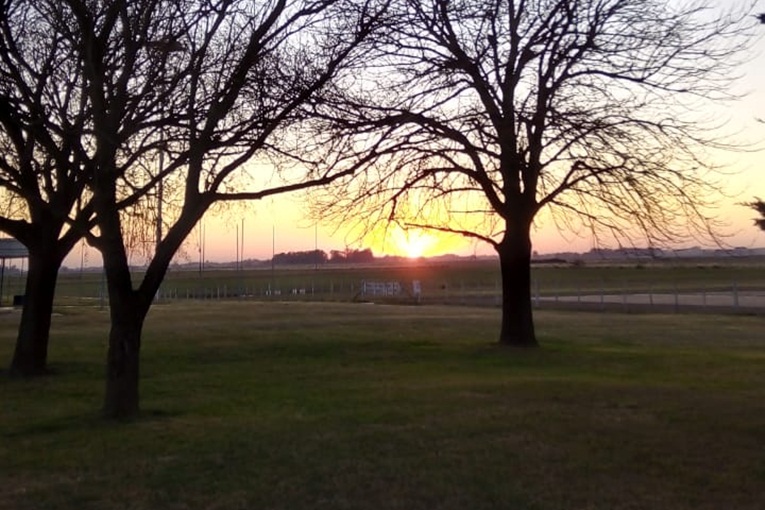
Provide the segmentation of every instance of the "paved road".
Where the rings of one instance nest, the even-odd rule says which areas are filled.
[[[647,311],[653,309],[664,311],[670,310],[745,313],[765,314],[765,290],[754,291],[748,290],[735,292],[662,293],[589,294],[577,296],[539,297],[536,303],[542,306],[551,306],[595,308],[600,307],[606,309],[642,310]]]

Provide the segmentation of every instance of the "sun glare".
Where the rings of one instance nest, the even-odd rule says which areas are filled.
[[[396,249],[403,255],[410,258],[418,258],[424,256],[430,255],[429,250],[436,244],[437,240],[435,236],[421,231],[414,231],[404,232],[402,231],[400,236],[396,236]]]
[[[462,236],[433,230],[419,229],[414,228],[406,230],[395,224],[391,225],[380,225],[377,229],[367,233],[361,244],[372,249],[376,255],[404,257],[412,259],[427,258],[450,254],[465,255],[476,252],[474,246]]]

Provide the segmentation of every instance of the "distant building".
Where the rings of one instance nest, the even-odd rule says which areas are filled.
[[[24,259],[28,258],[28,251],[26,247],[16,239],[8,238],[0,238],[0,257],[1,261],[0,270],[0,306],[2,306],[2,299],[4,290],[6,261],[8,259]],[[16,304],[16,299],[14,296],[14,304]],[[19,303],[21,303],[21,298],[18,299]]]

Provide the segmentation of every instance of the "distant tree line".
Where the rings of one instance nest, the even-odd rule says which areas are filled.
[[[375,258],[371,249],[360,249],[332,250],[328,253],[322,250],[296,251],[284,252],[275,254],[273,258],[273,263],[280,265],[307,265],[333,263],[349,263],[353,264],[374,262]]]
[[[322,250],[313,250],[309,251],[294,251],[278,253],[273,256],[273,264],[286,265],[297,265],[320,264],[325,264],[328,260],[328,254]]]
[[[371,249],[365,249],[359,250],[351,249],[347,249],[343,251],[331,250],[329,260],[330,263],[366,263],[373,262],[375,259]]]

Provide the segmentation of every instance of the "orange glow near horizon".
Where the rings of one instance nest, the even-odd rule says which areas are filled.
[[[425,232],[421,230],[411,231],[396,230],[393,239],[396,251],[410,258],[417,258],[432,255],[431,249],[439,242],[435,235]]]
[[[365,247],[370,247],[377,256],[400,256],[414,259],[422,257],[430,257],[448,254],[455,254],[466,255],[474,251],[471,241],[461,236],[425,229],[405,229],[398,226],[390,226],[386,228],[382,227],[366,235],[361,243]]]

